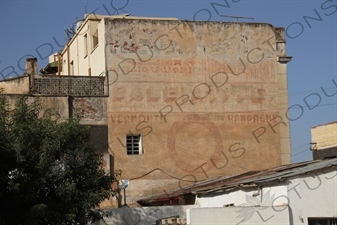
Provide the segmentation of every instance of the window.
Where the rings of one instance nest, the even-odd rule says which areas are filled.
[[[70,63],[70,74],[68,75],[74,75],[74,63],[72,60]]]
[[[127,154],[130,155],[137,155],[142,154],[142,139],[141,135],[127,135],[126,138],[126,142]]]
[[[84,55],[85,58],[88,54],[88,47],[87,38],[87,34],[85,34],[84,37],[84,53],[85,57]]]
[[[308,218],[308,224],[311,225],[337,225],[337,218]]]
[[[93,50],[98,44],[98,31],[96,28],[96,32],[93,34],[92,38],[93,36]]]

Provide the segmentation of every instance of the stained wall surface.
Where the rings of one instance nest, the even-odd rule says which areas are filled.
[[[313,143],[317,143],[313,146],[314,150],[322,150],[330,148],[337,147],[337,121],[330,123],[321,125],[311,128],[312,142]]]
[[[105,19],[105,48],[106,68],[109,78],[109,97],[107,101],[107,118],[109,129],[109,151],[115,158],[114,167],[123,170],[122,178],[131,180],[127,193],[127,201],[132,202],[142,195],[147,195],[191,183],[185,180],[195,181],[218,176],[228,176],[251,170],[268,168],[291,162],[289,135],[289,125],[285,113],[288,106],[286,64],[279,62],[280,57],[286,56],[284,34],[284,30],[265,23],[231,23],[209,22]],[[126,135],[143,135],[143,155],[127,155],[126,146]]]

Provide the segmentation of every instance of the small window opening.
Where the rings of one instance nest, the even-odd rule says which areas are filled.
[[[87,38],[87,34],[85,34],[84,37],[84,52],[85,54],[83,55],[87,56],[88,54],[88,45]]]
[[[142,139],[141,135],[127,135],[126,138],[126,142],[127,154],[130,155],[136,155],[143,154],[142,149]]]
[[[98,30],[96,30],[96,31],[93,35],[93,50],[98,44]]]

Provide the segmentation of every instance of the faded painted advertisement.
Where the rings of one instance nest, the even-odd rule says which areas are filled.
[[[164,21],[148,20],[106,20],[106,44],[105,49],[107,69],[109,77],[109,98],[107,103],[110,151],[117,160],[114,167],[127,171],[122,175],[129,179],[141,177],[143,179],[167,179],[171,176],[180,178],[190,173],[199,180],[220,175],[232,175],[255,169],[269,168],[290,162],[290,148],[289,139],[289,123],[281,118],[288,105],[287,92],[286,65],[278,62],[277,58],[285,55],[285,41],[282,37],[282,29],[277,30],[269,24]],[[127,155],[126,135],[142,135],[142,154]],[[158,169],[164,172],[155,175],[150,172]]]

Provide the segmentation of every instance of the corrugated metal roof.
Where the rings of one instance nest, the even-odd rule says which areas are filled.
[[[152,200],[155,198],[159,199],[160,198],[174,197],[185,194],[189,193],[200,194],[205,193],[209,193],[228,190],[234,188],[248,186],[254,184],[266,184],[276,182],[280,182],[288,178],[293,177],[304,174],[323,169],[330,167],[337,166],[337,158],[334,159],[316,160],[292,164],[283,165],[274,168],[257,171],[251,171],[241,174],[229,177],[219,177],[214,179],[210,179],[198,182],[192,185],[174,190],[169,192],[161,193],[155,196],[151,195],[151,197],[145,197],[138,200],[138,202]],[[326,172],[325,170],[322,172]]]

